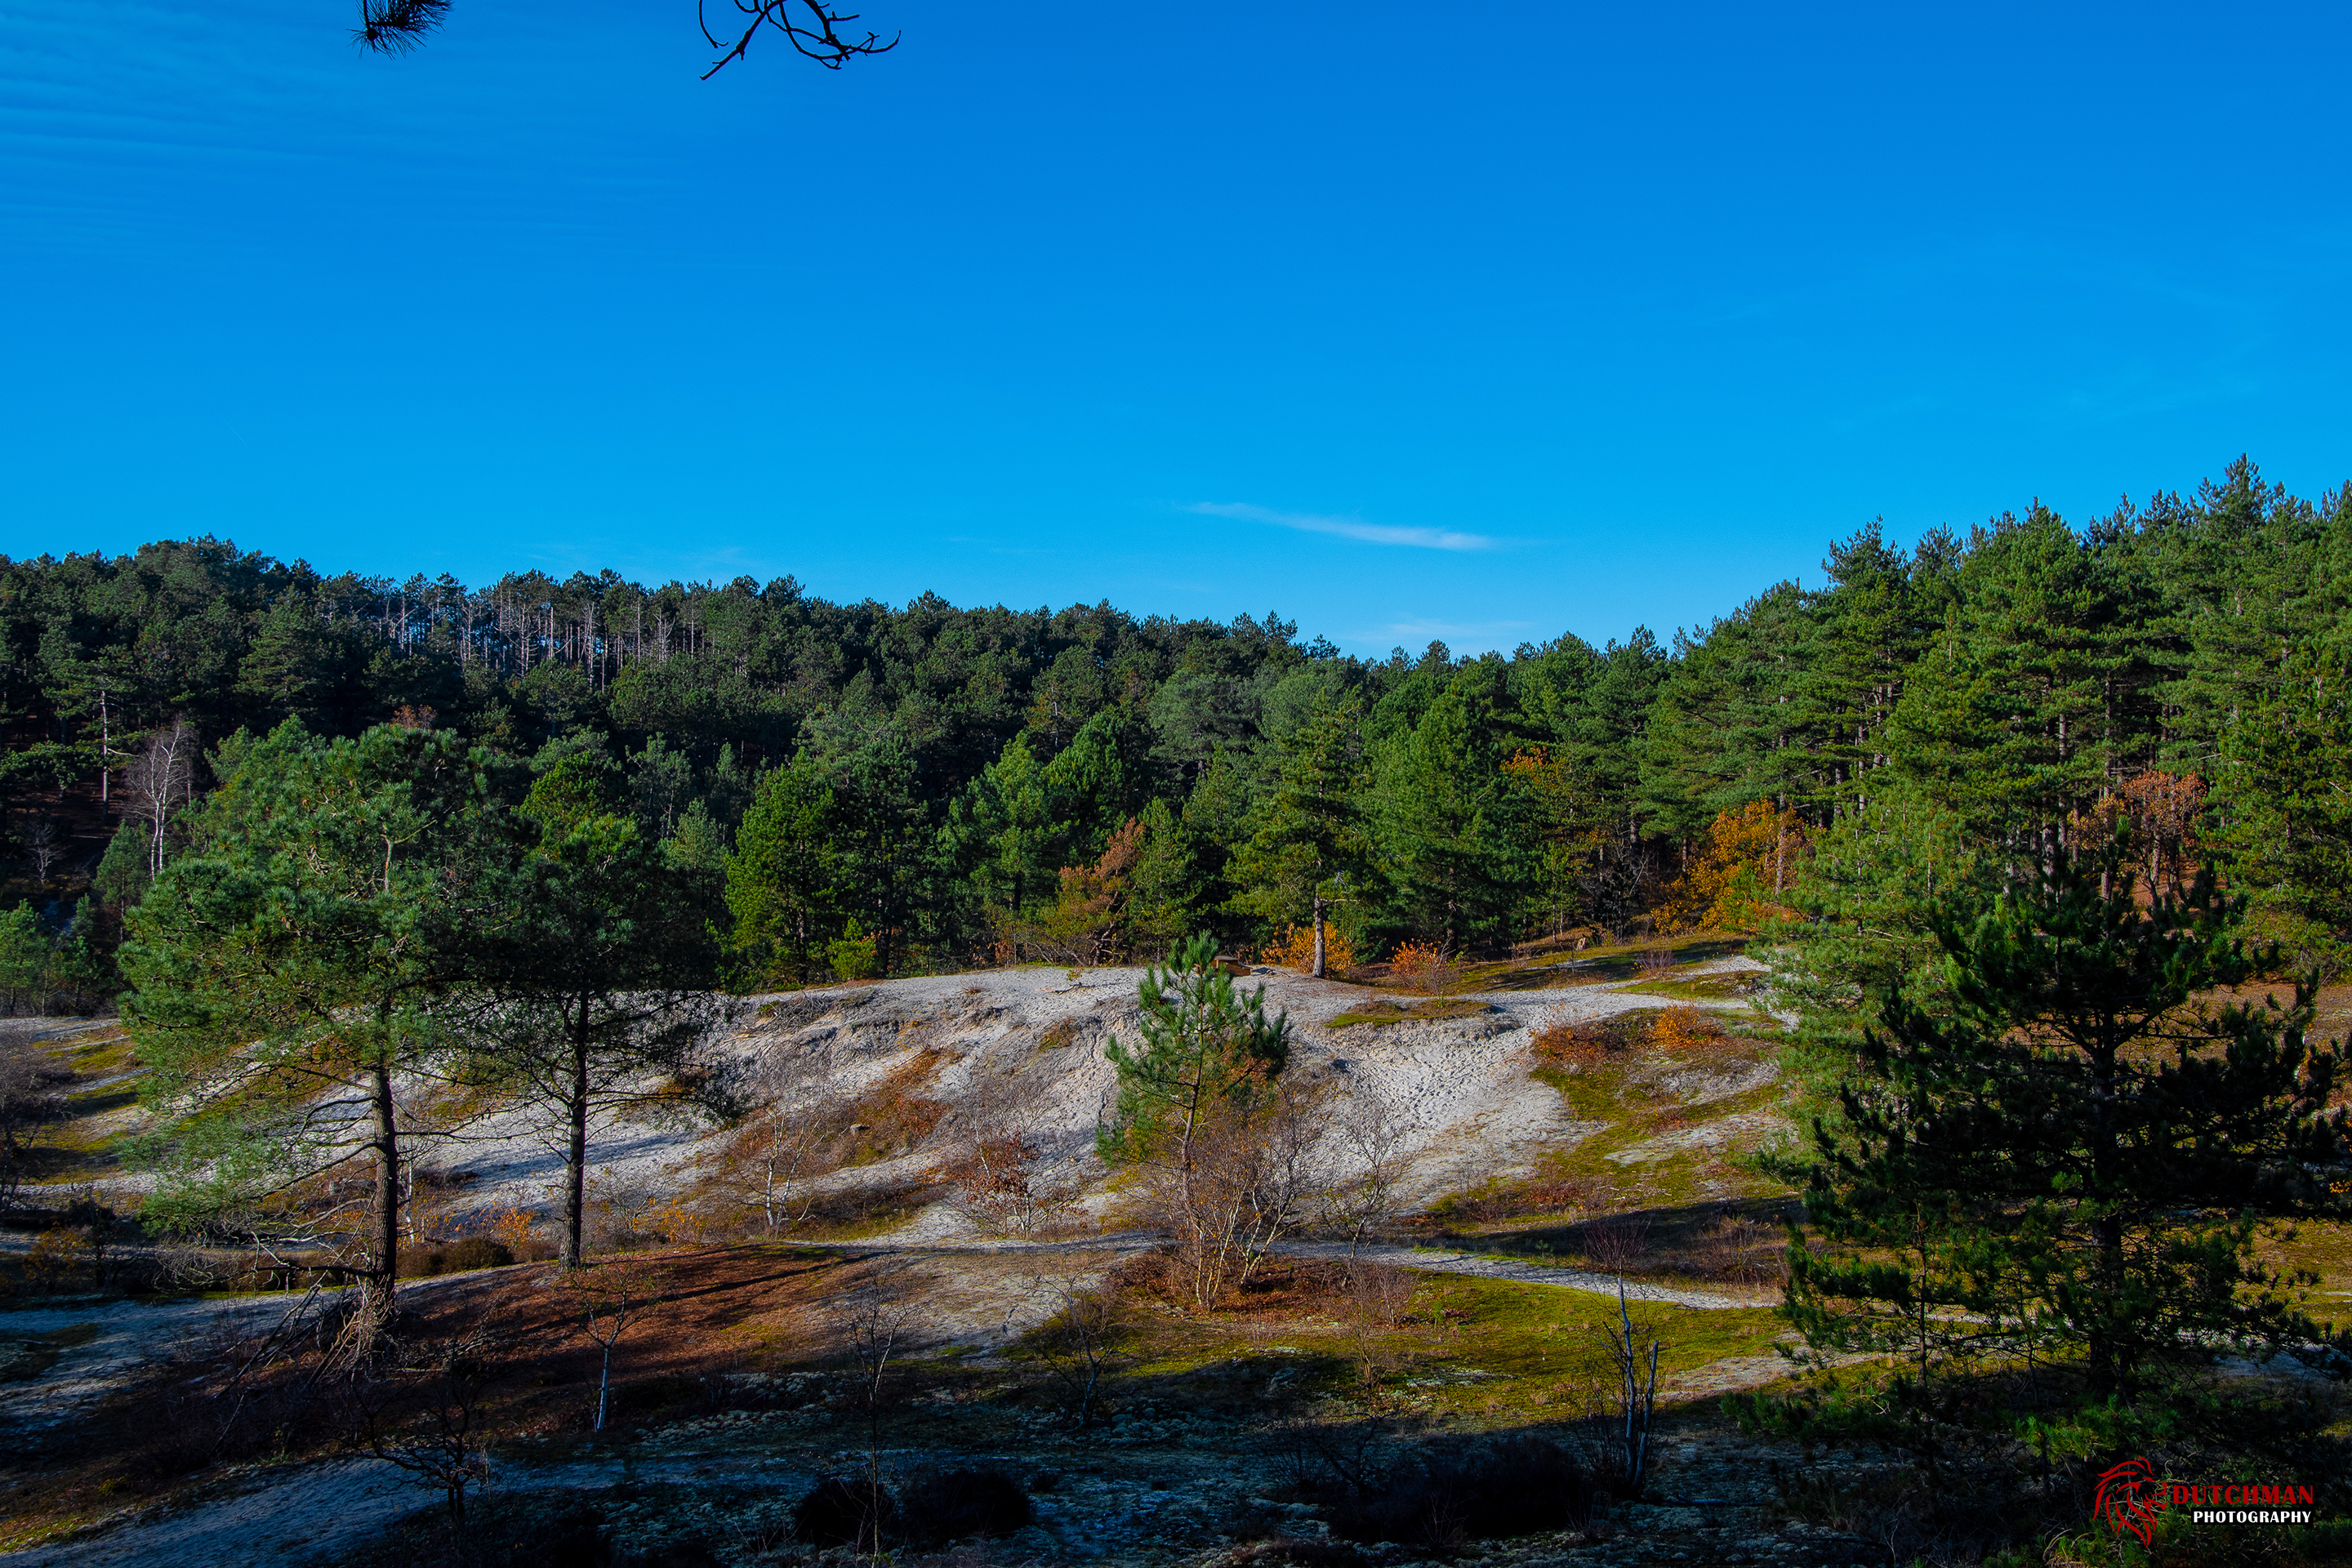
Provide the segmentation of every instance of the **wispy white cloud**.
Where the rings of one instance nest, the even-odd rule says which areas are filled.
[[[1421,618],[1413,618],[1345,633],[1339,638],[1343,645],[1370,648],[1391,644],[1411,647],[1431,640],[1444,640],[1477,648],[1501,648],[1517,634],[1524,634],[1533,624],[1523,620],[1501,620],[1479,622],[1454,622]]]
[[[1370,543],[1451,551],[1476,551],[1494,547],[1496,540],[1483,535],[1437,529],[1372,524],[1359,520],[1284,512],[1249,503],[1236,502],[1195,502],[1181,509],[1198,514],[1267,523],[1300,531],[1328,534]]]

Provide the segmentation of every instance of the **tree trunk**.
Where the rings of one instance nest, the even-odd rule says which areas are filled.
[[[362,1344],[370,1344],[391,1322],[397,1273],[400,1161],[389,1048],[380,1042],[372,1071],[371,1098],[374,1121],[375,1188],[371,1216],[371,1266],[362,1291]]]
[[[2106,1207],[2113,1196],[2111,1184],[2115,1157],[2114,1108],[2116,1047],[2104,1041],[2092,1050],[2091,1201],[2095,1206],[2092,1232],[2104,1291],[2112,1301],[2124,1288],[2125,1260],[2122,1219]],[[2085,1340],[2094,1392],[2112,1393],[2120,1382],[2121,1369],[2111,1333],[2095,1318]]]
[[[609,1341],[604,1344],[603,1349],[596,1414],[593,1430],[599,1434],[604,1430],[607,1414],[613,1343]]]
[[[1318,979],[1326,979],[1327,954],[1325,901],[1318,889],[1314,898],[1313,911],[1313,944],[1312,976]]]
[[[584,1205],[584,1178],[589,1093],[588,1076],[588,1039],[589,997],[583,995],[572,1044],[567,1110],[569,1122],[564,1212],[565,1227],[562,1260],[566,1268],[579,1268],[583,1260],[582,1245]]]

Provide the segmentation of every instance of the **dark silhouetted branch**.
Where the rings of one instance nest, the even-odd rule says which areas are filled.
[[[704,80],[743,55],[763,27],[782,32],[800,54],[830,69],[838,69],[854,58],[880,54],[897,47],[898,37],[884,41],[870,30],[863,39],[852,40],[838,29],[859,19],[856,14],[838,13],[823,0],[730,0],[740,17],[740,31],[731,42],[709,27],[710,0],[698,0],[698,17],[709,46],[725,50],[704,75]]]
[[[408,53],[442,25],[448,8],[449,0],[361,0],[362,27],[354,32],[354,41],[364,48],[381,54],[396,55]]]

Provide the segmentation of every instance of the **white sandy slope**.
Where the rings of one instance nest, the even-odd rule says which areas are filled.
[[[1094,1141],[1115,1089],[1104,1046],[1112,1037],[1136,1037],[1138,968],[1024,969],[910,979],[750,998],[735,1008],[717,1044],[748,1068],[797,1078],[803,1092],[847,1099],[931,1055],[920,1092],[951,1108],[927,1140],[898,1156],[837,1173],[833,1183],[889,1185],[934,1169],[990,1107],[1013,1108],[1024,1129],[1098,1216],[1112,1202]],[[1328,1021],[1372,997],[1366,988],[1263,970],[1240,984],[1265,987],[1267,1011],[1288,1013],[1295,1035],[1290,1072],[1328,1076],[1346,1099],[1378,1105],[1405,1123],[1406,1198],[1414,1203],[1532,1168],[1542,1151],[1570,1146],[1597,1129],[1576,1121],[1559,1095],[1532,1077],[1531,1036],[1543,1026],[1662,1005],[1660,997],[1610,984],[1474,994],[1495,1011],[1452,1020],[1330,1029]],[[458,1213],[515,1205],[548,1212],[562,1174],[558,1139],[527,1112],[510,1111],[491,1117],[428,1155],[461,1181]],[[611,1120],[591,1130],[590,1163],[600,1184],[662,1193],[686,1188],[697,1161],[713,1152],[722,1131],[706,1122]],[[881,1240],[931,1245],[980,1239],[951,1207],[937,1204]],[[1760,1078],[1719,1084],[1697,1069],[1657,1078],[1660,1098],[1695,1105],[1754,1087]],[[1734,957],[1681,972],[1682,975],[1761,968]],[[1705,1124],[1680,1136],[1695,1142],[1720,1142]],[[1067,1044],[1040,1044],[1055,1025],[1066,1026]],[[1744,1124],[1734,1131],[1745,1144],[1769,1130]]]

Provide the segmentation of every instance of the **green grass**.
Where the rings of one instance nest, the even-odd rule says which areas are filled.
[[[1326,1026],[1334,1028],[1423,1022],[1483,1015],[1496,1010],[1486,1004],[1465,1000],[1434,999],[1403,1006],[1385,1002],[1376,1002],[1334,1016]]]
[[[1746,998],[1752,994],[1757,975],[1752,972],[1738,972],[1730,973],[1708,973],[1683,980],[1663,978],[1645,980],[1623,988],[1627,994],[1669,997],[1680,1000],[1709,1002]]]
[[[1422,1274],[1412,1300],[1415,1316],[1435,1321],[1422,1358],[1388,1380],[1403,1385],[1428,1375],[1433,1359],[1488,1375],[1476,1382],[1433,1391],[1439,1407],[1480,1408],[1505,1417],[1519,1417],[1537,1408],[1559,1411],[1563,1396],[1573,1402],[1597,1380],[1614,1376],[1600,1330],[1615,1323],[1618,1305],[1612,1298],[1553,1287],[1451,1275]],[[1787,1329],[1776,1308],[1705,1310],[1656,1302],[1635,1302],[1630,1310],[1637,1326],[1659,1337],[1661,1378],[1700,1369],[1724,1358],[1766,1354]]]
[[[1579,1122],[1601,1124],[1573,1146],[1550,1152],[1549,1163],[1559,1176],[1591,1179],[1610,1190],[1620,1206],[1683,1203],[1705,1195],[1709,1176],[1721,1197],[1757,1195],[1769,1186],[1736,1162],[1745,1149],[1696,1147],[1669,1151],[1662,1158],[1628,1163],[1610,1158],[1670,1132],[1768,1108],[1785,1097],[1785,1087],[1778,1081],[1693,1107],[1663,1100],[1641,1070],[1648,1053],[1628,1053],[1625,1058],[1578,1068],[1541,1066],[1531,1075],[1561,1095]],[[1719,1050],[1727,1063],[1753,1060],[1752,1051],[1733,1044]]]

